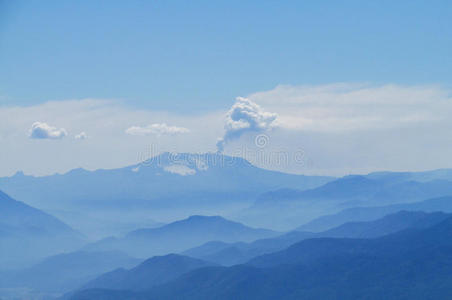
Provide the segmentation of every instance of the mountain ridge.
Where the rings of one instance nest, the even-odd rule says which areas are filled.
[[[142,291],[147,289],[151,286],[160,285],[178,277],[195,269],[210,266],[215,266],[215,264],[197,259],[175,254],[170,254],[163,256],[157,256],[148,259],[131,269],[117,269],[111,272],[106,273],[83,285],[80,289],[97,288],[106,288],[118,290],[125,290]]]
[[[20,175],[0,178],[0,188],[31,205],[37,206],[50,212],[83,233],[96,238],[120,233],[116,228],[122,223],[135,224],[135,228],[140,228],[146,219],[156,219],[164,223],[193,214],[222,214],[247,207],[262,192],[285,187],[308,188],[321,185],[333,179],[332,177],[294,175],[259,168],[241,158],[213,153],[202,155],[184,153],[180,154],[164,153],[141,163],[116,169],[88,171],[83,169],[75,169],[62,174],[38,177]]]
[[[219,216],[205,216],[195,215],[188,218],[170,223],[157,228],[143,229],[135,230],[120,238],[109,238],[87,245],[84,249],[89,251],[112,250],[120,250],[137,257],[147,257],[169,253],[174,253],[181,252],[187,249],[204,243],[214,239],[221,240],[228,242],[245,241],[250,241],[265,237],[277,236],[280,233],[269,230],[258,228],[253,228],[234,221],[231,221]]]
[[[309,239],[296,244],[282,251],[258,257],[246,264],[229,267],[211,267],[194,270],[174,280],[141,293],[136,293],[125,291],[117,292],[109,290],[86,290],[74,295],[73,300],[101,299],[106,296],[110,299],[145,299],[149,300],[158,299],[202,300],[215,299],[220,300],[235,299],[239,300],[276,299],[290,300],[303,299],[392,299],[447,299],[451,295],[450,286],[452,279],[452,216],[429,228],[403,231],[376,239],[339,239],[331,238]]]
[[[400,211],[396,213],[387,215],[377,220],[364,222],[348,222],[331,229],[318,233],[294,231],[272,238],[260,239],[250,243],[232,243],[210,242],[200,246],[183,252],[183,254],[194,257],[228,266],[243,263],[257,256],[281,250],[303,240],[317,238],[376,238],[407,229],[426,228],[439,223],[452,215],[440,212],[427,213],[419,211]]]
[[[400,210],[415,211],[422,211],[429,212],[440,211],[448,213],[452,212],[452,196],[447,196],[443,197],[440,197],[428,199],[422,201],[410,203],[404,203],[382,206],[358,207],[346,209],[334,214],[326,215],[319,217],[296,228],[296,230],[317,232],[327,230],[330,228],[340,225],[347,222],[371,221]]]
[[[85,237],[57,218],[43,211],[16,200],[0,190],[0,268],[5,267],[13,267],[24,266],[46,256],[58,253],[58,252],[72,250],[83,245],[86,241]]]

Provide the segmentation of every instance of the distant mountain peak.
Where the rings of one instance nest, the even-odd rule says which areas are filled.
[[[229,220],[226,219],[220,216],[213,216],[197,215],[193,215],[184,219],[168,224],[169,225],[177,226],[181,225],[185,226],[189,225],[193,225],[197,226],[199,225],[220,224],[225,224],[245,226],[243,224]]]
[[[27,174],[26,176],[22,170],[20,170],[16,172],[12,177],[17,177],[15,178],[23,177],[27,176]]]
[[[185,219],[180,221],[180,222],[189,223],[219,223],[217,222],[231,223],[229,224],[235,223],[239,224],[239,223],[229,220],[226,219],[220,216],[214,216],[196,215],[192,215]]]
[[[254,166],[242,158],[215,153],[192,154],[188,153],[172,153],[166,152],[137,164],[124,166],[120,168],[89,170],[76,169],[65,174],[59,174],[37,177],[32,176],[0,178],[0,188],[26,203],[54,212],[61,218],[91,237],[99,238],[110,235],[122,235],[126,231],[143,227],[143,217],[145,211],[155,218],[160,210],[177,215],[186,215],[187,211],[193,214],[205,211],[214,211],[219,213],[226,209],[238,210],[252,203],[260,193],[282,188],[295,188],[303,190],[320,186],[334,178],[319,176],[308,176],[283,173]],[[126,213],[128,220],[118,220],[114,216],[117,212],[119,216]],[[97,223],[96,230],[91,229],[92,220]],[[69,209],[77,213],[79,217],[68,213]],[[121,230],[122,226],[126,226],[127,230]],[[105,210],[110,212],[106,218]],[[128,211],[124,212],[126,206]]]
[[[214,153],[210,152],[204,153],[177,153],[165,152],[150,158],[142,162],[141,165],[164,167],[178,165],[182,165],[198,171],[202,171],[214,167],[219,167],[248,166],[252,166],[252,164],[246,160],[240,157],[230,156],[219,153]]]
[[[147,170],[153,170],[161,175],[167,173],[183,176],[189,176],[194,175],[213,169],[229,169],[239,167],[248,167],[255,168],[252,164],[243,158],[225,155],[218,153],[177,153],[165,152],[147,159],[136,165],[130,166],[127,168],[131,171],[136,173]]]
[[[114,249],[123,251],[135,257],[147,257],[155,255],[161,255],[169,253],[178,253],[213,240],[228,242],[251,241],[258,239],[272,237],[280,233],[269,230],[258,228],[249,227],[243,224],[225,219],[219,216],[206,216],[194,215],[185,219],[170,223],[157,228],[145,228],[135,230],[116,240],[102,240],[87,246],[85,249],[91,251],[102,251]]]

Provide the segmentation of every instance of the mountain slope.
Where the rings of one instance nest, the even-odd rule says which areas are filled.
[[[71,250],[84,244],[84,238],[70,227],[51,215],[13,199],[6,194],[0,191],[0,267],[18,267],[23,266],[37,259],[63,251]]]
[[[236,264],[243,263],[254,257],[268,253],[279,251],[297,242],[308,238],[312,238],[316,236],[316,234],[308,232],[300,232],[294,231],[272,238],[260,239],[250,243],[239,242],[235,243],[228,243],[215,241],[206,243],[200,246],[186,250],[182,254],[212,262],[226,266],[231,266]]]
[[[131,232],[122,238],[111,238],[105,239],[87,246],[85,249],[98,251],[103,250],[120,250],[137,257],[148,257],[156,255],[161,255],[178,252],[197,246],[212,240],[218,240],[226,242],[247,241],[252,241],[260,238],[276,236],[279,233],[268,230],[251,228],[239,223],[230,221],[218,216],[192,216],[186,219],[168,224],[158,228],[152,229],[142,229]]]
[[[249,224],[271,228],[269,223],[270,216],[276,216],[276,223],[281,224],[277,229],[284,230],[296,226],[302,222],[310,222],[313,218],[328,214],[333,214],[347,208],[358,207],[390,205],[397,203],[410,203],[436,197],[452,196],[452,181],[441,180],[437,179],[432,181],[420,182],[409,180],[398,180],[390,181],[386,177],[360,176],[355,175],[341,178],[316,188],[302,191],[290,189],[277,190],[260,195],[253,206],[243,211],[240,220],[250,219],[254,221]]]
[[[370,176],[362,176],[354,175],[345,177],[329,182],[322,186],[313,189],[305,190],[295,190],[285,189],[262,194],[256,202],[256,204],[263,205],[274,202],[313,201],[332,201],[336,203],[349,203],[378,204],[391,203],[395,201],[400,202],[412,202],[419,200],[452,194],[452,181],[442,180],[437,179],[425,182],[419,182],[411,180],[403,181],[389,181],[384,177],[382,178]]]
[[[170,254],[165,256],[153,257],[147,260],[135,267],[129,270],[122,269],[118,269],[100,276],[84,285],[81,289],[95,288],[99,288],[121,290],[141,291],[160,284],[165,283],[193,270],[209,266],[213,266],[214,264],[200,260],[180,255]]]
[[[436,180],[443,180],[452,181],[452,169],[438,169],[436,170],[416,172],[374,172],[367,175],[366,174],[366,178],[383,180],[387,182],[398,182],[409,181],[426,182]]]
[[[424,251],[428,252],[441,247],[452,247],[452,217],[448,216],[447,218],[438,223],[428,228],[416,229],[408,229],[375,239],[355,239],[333,238],[317,238],[305,240],[295,244],[285,250],[261,256],[251,260],[248,264],[257,267],[264,267],[275,266],[285,264],[311,264],[317,260],[325,258],[338,257],[349,254],[356,255],[363,255],[389,257],[396,255],[402,255]]]
[[[400,211],[400,212],[386,216],[378,220],[366,222],[353,222],[347,223],[323,232],[315,233],[294,231],[274,238],[262,239],[249,243],[235,243],[231,244],[215,242],[211,242],[184,252],[186,255],[198,258],[228,266],[245,262],[257,256],[282,250],[296,243],[306,239],[331,237],[342,238],[374,238],[379,237],[407,229],[417,229],[427,228],[441,222],[451,215],[439,212],[434,213],[416,212]]]
[[[339,226],[317,234],[317,236],[324,237],[330,237],[363,238],[375,238],[408,229],[416,229],[428,228],[441,222],[452,215],[441,212],[428,213],[419,211],[401,211],[396,213],[388,215],[375,221],[361,222],[349,222]]]
[[[128,268],[136,265],[142,261],[128,256],[123,253],[115,251],[105,252],[87,252],[79,251],[76,252],[60,254],[49,257],[37,264],[29,268],[23,270],[10,272],[6,273],[0,281],[0,286],[11,288],[23,288],[32,289],[39,292],[52,292],[56,293],[67,292],[76,288],[90,280],[104,273],[120,267]]]
[[[292,188],[305,189],[319,186],[333,179],[329,177],[294,175],[261,169],[240,158],[227,156],[215,153],[197,154],[180,154],[164,153],[139,164],[117,169],[89,171],[81,169],[76,169],[64,174],[40,177],[26,176],[22,173],[6,178],[0,178],[0,188],[31,205],[35,205],[53,213],[75,228],[79,229],[88,234],[98,236],[106,233],[117,234],[117,222],[136,223],[135,228],[143,227],[143,223],[151,218],[158,218],[164,221],[168,221],[194,214],[222,214],[226,211],[246,207],[262,192],[283,188]],[[96,233],[93,229],[94,225],[99,229]],[[64,213],[70,209],[71,214]]]
[[[390,205],[386,206],[364,207],[357,207],[343,210],[335,214],[322,216],[298,227],[296,230],[317,232],[322,231],[338,226],[347,222],[353,222],[370,221],[375,220],[384,216],[390,214],[403,210],[410,211],[419,211],[432,212],[437,211],[452,212],[452,197],[439,197],[418,202]]]
[[[0,215],[1,213],[0,224],[4,237],[8,234],[13,234],[19,236],[26,236],[31,234],[39,236],[72,235],[70,234],[76,235],[75,231],[67,225],[56,218],[42,211],[27,205],[25,203],[14,200],[6,194],[0,191]]]
[[[452,294],[450,287],[452,280],[452,217],[436,225],[423,230],[410,230],[376,239],[309,239],[296,244],[283,251],[256,258],[247,264],[225,268],[214,267],[198,269],[188,273],[171,282],[154,288],[144,293],[129,294],[127,298],[122,297],[114,298],[120,294],[110,290],[94,291],[99,295],[109,295],[113,299],[160,299],[202,300],[213,299],[221,300],[232,299],[244,300],[265,299],[281,299],[286,300],[307,299],[448,299]],[[76,299],[102,299],[90,297],[93,291],[86,291],[72,297]]]

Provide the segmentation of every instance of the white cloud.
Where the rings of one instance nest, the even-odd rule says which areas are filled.
[[[82,132],[76,135],[75,136],[74,138],[78,140],[83,140],[88,138],[88,135],[84,132]]]
[[[248,96],[248,100],[237,100],[232,109],[201,114],[182,114],[131,108],[118,101],[92,99],[56,101],[30,106],[0,106],[0,176],[12,175],[19,169],[28,174],[41,175],[67,171],[80,166],[86,169],[113,168],[136,164],[143,160],[165,151],[201,153],[216,150],[215,143],[217,138],[224,135],[228,142],[225,153],[242,156],[248,145],[254,147],[256,131],[264,131],[270,140],[261,150],[276,153],[295,153],[302,148],[304,155],[304,164],[287,164],[271,165],[264,159],[256,159],[261,167],[307,174],[335,174],[358,173],[376,170],[420,170],[451,167],[452,139],[450,133],[452,126],[452,102],[450,91],[440,87],[430,86],[409,86],[389,85],[375,86],[360,84],[332,84],[316,86],[279,86],[272,90],[255,93]],[[83,143],[73,139],[62,138],[58,143],[37,143],[25,134],[36,120],[36,116],[50,125],[75,133],[87,132],[96,138]],[[124,134],[124,130],[138,124],[149,124],[150,119],[155,124],[178,124],[190,129],[194,134],[181,134],[177,139],[158,137],[158,132],[143,139]],[[224,119],[227,115],[226,130]]]
[[[185,165],[169,165],[171,166],[166,166],[165,165],[164,170],[170,173],[181,175],[181,176],[194,175],[196,174],[196,170],[192,169]]]
[[[30,106],[0,106],[0,177],[12,175],[18,170],[22,170],[26,173],[38,176],[49,174],[66,172],[71,169],[81,167],[91,170],[101,168],[115,168],[136,164],[145,159],[166,151],[175,152],[189,152],[196,153],[208,151],[215,151],[215,144],[217,137],[221,135],[223,123],[222,118],[224,111],[212,112],[201,114],[184,114],[133,108],[118,100],[92,99],[70,100],[52,101]],[[144,139],[124,134],[125,129],[138,124],[149,124],[149,120],[154,120],[154,123],[182,124],[197,134],[181,134],[177,139],[160,137],[156,135],[151,135]],[[88,138],[83,143],[73,138],[63,138],[56,143],[37,143],[27,135],[31,125],[36,121],[36,115],[50,125],[65,128],[68,133],[74,133],[73,137],[78,133],[87,132]]]
[[[144,127],[136,126],[129,127],[126,131],[127,134],[134,135],[145,135],[154,134],[158,136],[167,135],[173,135],[182,134],[190,132],[189,129],[182,127],[173,126],[169,126],[165,123],[155,123],[157,124],[152,124]]]
[[[34,122],[32,125],[31,129],[29,131],[29,137],[33,139],[61,139],[68,135],[67,134],[66,130],[63,128],[58,129],[47,124],[42,122]]]
[[[276,125],[277,114],[264,111],[259,105],[246,98],[238,97],[233,105],[226,115],[225,126],[224,125],[225,132],[224,136],[218,140],[217,145],[218,151],[223,151],[226,144],[231,141],[240,138],[245,132],[262,132],[268,130]]]
[[[332,84],[316,86],[299,86],[281,85],[272,90],[253,94],[249,96],[251,100],[263,105],[270,110],[279,113],[279,125],[285,128],[327,132],[334,131],[367,130],[371,129],[398,128],[414,125],[444,121],[449,118],[452,107],[452,100],[448,91],[435,86],[410,86],[388,85],[375,86],[363,84]]]

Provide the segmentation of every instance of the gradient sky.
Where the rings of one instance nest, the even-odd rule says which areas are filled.
[[[430,83],[450,85],[452,78],[452,18],[450,1],[18,1],[1,1],[0,46],[0,92],[3,103],[30,104],[51,100],[85,98],[122,98],[139,107],[179,110],[217,109],[229,105],[234,97],[273,88],[279,84],[318,84],[336,82],[360,82],[409,84]]]
[[[45,174],[64,171],[76,167],[113,167],[136,162],[139,150],[160,138],[161,150],[194,151],[215,151],[216,139],[222,137],[224,122],[217,122],[231,107],[238,96],[248,97],[262,106],[262,111],[277,112],[286,131],[273,138],[289,149],[312,149],[312,157],[320,166],[311,172],[337,174],[381,169],[423,169],[452,166],[445,159],[450,152],[449,123],[439,122],[445,118],[441,113],[450,112],[450,94],[452,78],[452,1],[4,1],[0,1],[0,116],[16,114],[15,120],[0,119],[0,175],[10,175],[21,168],[32,174]],[[80,109],[82,99],[115,102],[106,106],[110,109],[122,110],[120,120],[133,111],[136,122],[95,119],[103,125],[117,123],[117,134],[96,132],[100,124],[87,120],[88,114],[83,108],[77,117],[64,104],[76,99]],[[131,149],[119,149],[126,139],[124,131],[132,126],[146,126],[155,123],[189,129],[190,139],[200,147],[194,147],[177,134],[163,143],[160,134],[144,141],[127,140]],[[29,139],[28,131],[36,121],[69,131],[65,141],[39,141]],[[355,99],[354,91],[363,91],[369,101],[382,94],[397,107],[368,102],[365,109],[356,103],[344,111],[343,107],[349,96]],[[276,105],[295,94],[317,98],[330,95],[329,99],[309,107],[300,100],[296,109]],[[435,132],[428,142],[441,142],[444,153],[430,152],[415,133]],[[68,140],[81,132],[87,133],[86,147],[70,144]],[[385,159],[391,158],[382,165],[380,155],[367,152],[376,147],[373,143],[386,146]],[[299,110],[305,121],[296,123],[290,112]],[[337,142],[333,145],[326,141],[341,140],[345,135],[350,149]],[[296,172],[310,172],[305,166],[300,169],[284,167],[278,169]],[[409,130],[395,119],[411,122],[409,134],[398,130]],[[381,130],[392,132],[391,142],[375,139],[389,136]],[[404,145],[394,145],[401,137],[409,139]],[[347,87],[330,89],[331,85],[338,82]],[[362,150],[363,139],[370,136],[367,148]],[[54,104],[45,106],[50,100],[63,104],[57,109]],[[399,125],[382,129],[381,122]],[[118,150],[105,156],[106,148]],[[55,152],[67,154],[55,160]],[[342,132],[334,134],[332,128],[342,128]],[[196,120],[207,120],[197,128]],[[308,92],[300,87],[317,87]],[[334,107],[331,112],[325,113],[325,107]],[[86,120],[86,126],[80,126],[80,119]],[[343,119],[356,121],[344,124]],[[406,153],[414,148],[415,155]],[[325,150],[330,148],[338,157]],[[382,117],[392,115],[391,121]],[[321,139],[322,134],[333,135]],[[340,102],[329,103],[333,98]],[[210,132],[202,131],[207,126]]]

